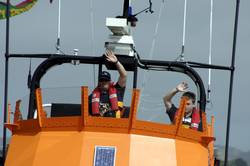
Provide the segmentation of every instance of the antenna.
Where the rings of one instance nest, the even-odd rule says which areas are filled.
[[[129,14],[130,2],[130,0],[124,0],[123,11],[123,17],[128,18]]]
[[[56,54],[60,54],[60,45],[61,31],[61,0],[58,0],[58,30],[57,35],[56,50],[57,50]],[[49,1],[52,2],[52,1],[53,0]]]
[[[184,61],[184,57],[185,45],[186,29],[186,21],[187,7],[187,0],[185,0],[184,9],[184,18],[183,22],[184,20],[183,25],[183,37],[182,44],[182,48],[180,56],[180,60],[183,61]]]
[[[213,25],[213,0],[211,0],[210,15],[210,26],[209,31],[210,29],[209,44],[209,63],[211,66],[212,60],[212,41]],[[211,99],[211,69],[209,69],[208,74],[208,87],[207,91],[208,95],[207,102],[209,103]]]
[[[183,37],[182,42],[181,53],[176,59],[176,61],[179,60],[183,62],[184,61],[184,57],[185,45],[186,29],[186,22],[187,8],[187,0],[185,0],[184,7],[184,13],[183,28]]]
[[[30,90],[31,84],[31,70],[32,60],[30,57],[29,64],[29,71],[27,83],[27,86]]]

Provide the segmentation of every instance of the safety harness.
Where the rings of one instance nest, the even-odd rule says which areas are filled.
[[[194,108],[192,112],[192,113],[191,117],[187,118],[183,117],[182,123],[185,128],[190,128],[196,130],[198,130],[199,125],[200,121],[199,110],[196,108]],[[177,110],[175,114],[175,119],[177,118],[178,112],[180,110]]]
[[[97,87],[98,88],[95,88],[92,94],[92,114],[95,115],[100,115],[100,109],[99,111],[100,103],[101,90]],[[109,95],[109,99],[111,106],[111,110],[116,111],[119,109],[118,104],[117,89],[116,91],[115,84],[113,83],[111,83],[108,90]]]

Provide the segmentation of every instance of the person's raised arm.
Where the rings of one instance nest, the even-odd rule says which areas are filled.
[[[163,99],[165,106],[167,109],[168,111],[172,106],[172,98],[179,92],[185,92],[187,90],[188,86],[189,85],[185,82],[183,82],[178,85],[177,86],[177,87],[173,89],[164,96]]]
[[[106,54],[105,54],[107,61],[114,63],[115,63],[116,66],[120,76],[118,82],[118,83],[121,87],[125,87],[126,86],[127,74],[126,70],[125,69],[121,63],[120,63],[115,55],[111,50],[107,50]]]

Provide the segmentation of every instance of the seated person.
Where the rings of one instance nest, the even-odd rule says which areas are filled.
[[[186,91],[188,88],[188,84],[184,82],[183,82],[180,84],[166,95],[163,99],[166,109],[166,113],[168,114],[170,119],[172,123],[175,123],[175,120],[177,115],[178,109],[172,102],[172,98],[179,92],[184,92],[182,96],[183,97],[187,97],[188,99],[186,106],[185,113],[183,119],[183,126],[186,128],[190,128],[196,130],[198,130],[200,119],[199,111],[200,110],[196,109],[195,101],[196,103],[196,96],[193,92],[187,91]]]
[[[115,64],[120,75],[117,83],[115,83],[111,82],[111,75],[107,71],[103,71],[99,76],[98,85],[93,91],[89,98],[90,106],[90,114],[94,116],[116,117],[119,118],[122,116],[123,105],[123,101],[126,83],[127,75],[127,73],[125,69],[121,63],[119,62],[117,58],[112,51],[108,50],[105,55],[106,56],[106,60],[110,62]]]

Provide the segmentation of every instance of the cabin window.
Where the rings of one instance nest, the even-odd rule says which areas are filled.
[[[49,71],[43,78],[41,82],[41,90],[42,94],[43,108],[46,113],[47,117],[54,117],[77,116],[81,116],[81,86],[88,86],[89,94],[89,112],[91,116],[91,94],[94,89],[98,83],[97,74],[95,81],[93,75],[90,75],[89,68],[79,67],[84,65],[73,66],[68,64],[63,64],[65,65],[58,66],[53,70]],[[132,96],[132,90],[133,74],[132,72],[128,72],[127,84],[125,90],[123,98],[123,108],[121,114],[122,118],[129,118],[131,100]],[[111,79],[115,84],[118,80],[118,71],[109,71],[111,74]],[[34,118],[37,118],[37,111],[34,112]],[[107,70],[104,65],[102,70]],[[77,70],[75,69],[80,69],[82,73]],[[57,74],[58,78],[53,77]],[[47,89],[48,85],[53,86],[48,88]],[[77,74],[71,74],[75,72]]]

